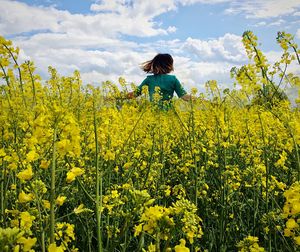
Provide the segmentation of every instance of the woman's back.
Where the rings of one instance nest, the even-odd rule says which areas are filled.
[[[155,74],[153,75],[149,75],[141,84],[138,88],[138,94],[139,94],[144,86],[147,86],[149,92],[150,100],[153,101],[154,94],[157,92],[161,95],[161,100],[164,101],[172,99],[174,92],[175,91],[179,98],[180,97],[181,97],[187,93],[185,91],[176,77],[177,76],[166,74]],[[159,90],[156,90],[158,86]]]

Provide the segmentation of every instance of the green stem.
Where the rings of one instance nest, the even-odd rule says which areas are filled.
[[[4,163],[2,157],[2,161],[1,178],[1,207],[1,217],[0,219],[2,224],[3,222],[5,227],[4,219],[5,211],[5,207],[4,205],[6,193],[4,189],[5,188],[4,186],[6,175],[6,171]],[[2,147],[4,147],[4,130],[2,127]]]
[[[96,176],[96,209],[97,229],[97,238],[98,248],[98,252],[103,252],[102,243],[101,231],[102,227],[101,219],[102,203],[102,174],[100,174],[99,169],[99,160],[98,153],[99,149],[98,142],[97,125],[96,118],[95,103],[94,106],[94,125],[95,145],[95,156]]]
[[[261,132],[264,146],[263,149],[263,156],[264,162],[266,169],[266,186],[265,190],[266,196],[266,213],[268,213],[268,207],[269,195],[268,191],[269,181],[269,165],[268,161],[266,145],[264,129],[262,120],[260,114],[260,112],[258,115],[261,128]]]
[[[41,238],[42,242],[41,240],[42,244],[42,252],[45,252],[46,251],[45,244],[45,233],[43,229],[41,236]]]
[[[3,157],[2,160],[2,164],[1,181],[1,223],[4,223],[4,216],[5,212],[4,201],[5,193],[6,195],[4,188],[4,184],[5,174],[6,170],[5,170],[3,162]]]
[[[195,136],[195,119],[193,102],[194,101],[190,100],[191,110],[191,134],[189,134],[191,138],[190,141],[193,145],[191,147],[191,153],[193,158],[195,169],[195,182],[194,180],[195,186],[195,204],[198,209],[198,206],[198,170],[198,166],[197,164],[195,151],[192,149],[195,148],[196,143]]]
[[[56,159],[56,140],[57,128],[56,124],[55,124],[53,136],[53,143],[52,141],[53,148],[52,159],[51,174],[51,178],[50,197],[50,243],[54,243],[55,239],[54,235],[55,233],[55,214],[54,210],[55,206],[55,179]]]
[[[8,77],[4,68],[2,64],[0,62],[0,66],[4,75],[4,78],[8,87],[9,88],[10,88],[9,77]]]
[[[93,198],[87,191],[82,184],[79,178],[77,177],[76,176],[76,180],[80,186],[83,190],[84,192],[92,202],[96,202],[95,201]]]
[[[41,235],[42,251],[43,252],[45,252],[46,251],[45,246],[45,235],[43,225],[43,221],[41,213],[41,209],[39,199],[37,203],[39,214],[40,223]],[[37,196],[36,192],[35,195],[36,196]]]
[[[137,251],[142,251],[142,249],[144,246],[144,239],[145,241],[144,237],[144,233],[143,231],[139,239],[138,247]]]
[[[28,70],[29,72],[32,84],[33,98],[34,107],[36,104],[36,92],[35,87],[34,80],[32,72],[30,68],[30,63],[31,62],[27,61]]]
[[[294,47],[290,41],[288,43],[290,44],[295,53],[297,58],[298,64],[300,64],[300,60],[299,55],[297,51],[297,48],[295,46]]]
[[[43,224],[42,211],[40,202],[41,198],[39,198],[39,194],[35,189],[31,187],[31,190],[34,191],[35,196],[33,196],[37,199],[36,203],[38,212],[39,219],[39,223],[41,232],[41,240],[42,252],[45,252],[46,251],[45,246],[45,236]]]

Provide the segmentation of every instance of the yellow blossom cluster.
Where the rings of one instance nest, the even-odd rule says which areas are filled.
[[[282,217],[286,220],[285,224],[284,235],[287,237],[291,237],[294,241],[298,248],[300,247],[300,183],[296,181],[289,189],[284,192],[284,195],[286,199],[283,209]]]
[[[259,241],[257,237],[251,236],[247,236],[249,237],[246,237],[241,241],[237,244],[237,246],[240,252],[261,252],[265,251],[264,248],[259,246],[258,241]]]

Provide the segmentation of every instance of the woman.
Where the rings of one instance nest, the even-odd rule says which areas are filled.
[[[128,93],[127,97],[132,98],[136,97],[140,95],[144,86],[147,86],[150,98],[150,101],[156,101],[155,94],[158,92],[159,101],[157,101],[160,105],[164,104],[169,103],[173,96],[175,91],[178,97],[182,98],[183,100],[188,101],[192,99],[191,95],[188,95],[178,80],[175,75],[170,75],[168,74],[174,70],[173,63],[173,57],[169,54],[158,54],[151,60],[147,61],[142,64],[142,70],[148,73],[152,73],[152,75],[147,76],[135,91]]]

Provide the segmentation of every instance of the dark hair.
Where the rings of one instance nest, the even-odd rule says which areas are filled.
[[[165,74],[169,73],[174,70],[173,65],[173,59],[171,55],[169,54],[157,54],[153,59],[145,62],[141,65],[142,70],[148,73],[159,74]]]

